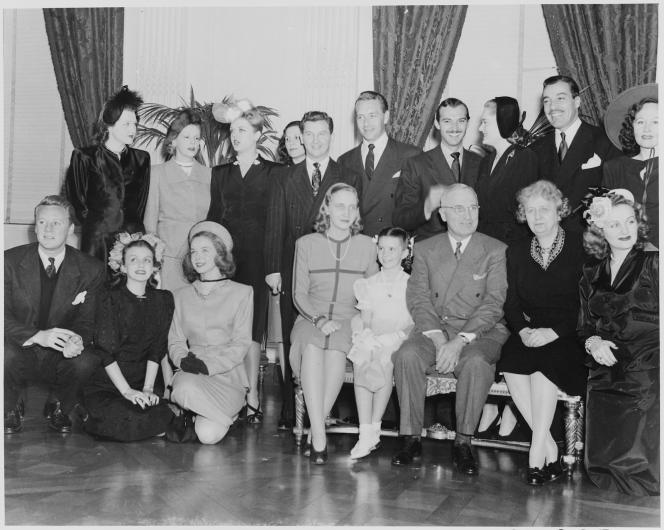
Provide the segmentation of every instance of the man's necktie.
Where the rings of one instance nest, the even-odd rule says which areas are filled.
[[[456,246],[454,253],[454,255],[457,260],[457,261],[461,259],[462,252],[461,251],[462,242],[457,241]]]
[[[451,154],[453,160],[451,168],[456,182],[460,182],[460,164],[459,159],[460,153],[456,152],[455,152]]]
[[[368,179],[372,178],[374,171],[374,152],[375,144],[368,144],[368,152],[365,161],[365,173]]]
[[[313,196],[316,197],[320,188],[321,180],[320,164],[318,162],[314,162],[314,171],[312,177],[312,184]]]
[[[48,261],[49,259],[49,264],[46,268],[46,274],[48,278],[52,278],[54,277],[56,273],[55,264],[55,258],[49,256]]]
[[[561,132],[561,141],[558,150],[558,154],[559,160],[562,164],[562,162],[567,153],[568,149],[568,145],[567,145],[564,132]]]

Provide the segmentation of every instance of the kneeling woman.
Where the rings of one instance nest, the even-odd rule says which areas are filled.
[[[183,272],[191,284],[175,291],[175,311],[168,338],[170,358],[178,369],[174,377],[171,399],[181,407],[195,415],[195,433],[202,444],[215,444],[223,438],[244,404],[249,384],[244,361],[252,341],[253,291],[251,287],[230,280],[235,271],[232,255],[232,238],[224,227],[215,222],[203,221],[193,226],[189,233],[189,250],[183,261]]]
[[[153,276],[159,267],[165,246],[156,236],[124,233],[119,235],[109,257],[109,266],[115,273],[114,284],[100,305],[97,318],[98,326],[95,338],[95,350],[101,359],[101,363],[84,389],[84,402],[88,413],[83,425],[87,432],[100,437],[122,441],[140,440],[164,433],[175,414],[153,389],[160,362],[166,355],[168,331],[173,313],[173,298],[170,291],[155,289],[156,281]]]

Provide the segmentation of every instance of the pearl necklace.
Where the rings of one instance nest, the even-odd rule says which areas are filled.
[[[336,255],[333,249],[330,244],[330,238],[328,234],[326,232],[326,236],[328,247],[332,256],[336,261],[340,262],[344,260],[351,246],[351,237],[349,237],[348,245],[343,255],[339,258]],[[340,242],[341,245],[344,242]]]

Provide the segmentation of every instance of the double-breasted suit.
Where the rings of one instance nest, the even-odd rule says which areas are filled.
[[[440,234],[416,245],[414,251],[414,262],[407,289],[407,306],[416,324],[410,336],[393,356],[395,380],[401,411],[400,433],[406,435],[419,435],[423,425],[424,403],[426,391],[426,373],[435,370],[436,352],[432,340],[423,332],[442,332],[451,340],[461,333],[475,334],[475,339],[463,347],[457,364],[453,372],[457,379],[456,402],[457,432],[470,435],[474,433],[495,374],[495,365],[499,358],[501,346],[507,340],[509,333],[503,322],[503,309],[507,288],[505,254],[506,244],[476,231],[471,237],[459,260],[455,256],[448,234]]]
[[[295,246],[295,242],[299,237],[313,232],[313,226],[326,192],[335,183],[343,182],[356,188],[360,197],[362,184],[360,175],[330,160],[322,178],[318,194],[314,198],[310,178],[307,173],[306,160],[287,169],[285,173],[272,180],[266,223],[265,248],[265,274],[280,273],[282,280],[282,291],[280,301],[280,308],[282,324],[282,332],[285,354],[287,359],[291,332],[297,312],[293,304],[292,280]],[[290,365],[286,363],[286,384],[292,384]],[[282,410],[282,419],[293,419],[293,410]]]
[[[436,147],[419,155],[406,159],[403,165],[395,194],[395,205],[392,218],[393,224],[415,233],[416,241],[420,241],[444,231],[444,224],[434,210],[428,221],[424,214],[424,204],[431,188],[436,185],[450,185],[457,182],[450,166],[446,160],[440,147]],[[461,169],[460,182],[474,188],[478,178],[480,165],[482,157],[464,148],[461,158]]]
[[[7,250],[4,255],[5,321],[4,335],[5,361],[5,411],[12,410],[26,381],[34,379],[49,382],[52,386],[51,390],[60,401],[62,410],[65,414],[73,407],[80,382],[90,374],[97,358],[89,350],[92,344],[96,302],[105,278],[105,266],[98,260],[86,255],[72,247],[67,246],[64,259],[58,271],[45,329],[56,327],[67,329],[82,336],[85,351],[77,357],[67,360],[60,351],[35,345],[22,346],[41,329],[38,325],[41,299],[40,270],[43,266],[38,253],[38,243],[32,243]]]
[[[396,191],[400,177],[402,164],[406,159],[420,154],[421,150],[417,147],[388,138],[387,144],[375,168],[371,178],[367,177],[362,157],[361,144],[341,155],[338,159],[338,163],[362,176],[362,190],[361,205],[363,228],[363,233],[370,236],[377,235],[381,229],[391,225]]]
[[[539,178],[548,180],[554,183],[568,200],[572,211],[580,205],[581,200],[588,192],[588,188],[599,186],[602,180],[602,166],[604,161],[621,155],[609,140],[602,129],[588,124],[582,121],[580,126],[568,148],[567,154],[560,163],[555,141],[555,131],[550,132],[532,146],[538,158],[538,168]],[[582,232],[585,227],[580,210],[563,220],[562,225],[565,230],[577,233]]]

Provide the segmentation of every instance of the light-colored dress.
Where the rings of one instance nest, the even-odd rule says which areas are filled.
[[[161,287],[173,291],[188,284],[182,273],[182,259],[187,249],[187,238],[189,230],[196,222],[205,220],[210,204],[210,192],[211,170],[195,161],[188,176],[173,158],[164,164],[153,166],[151,170],[150,185],[144,219],[145,230],[156,234],[167,244],[161,271]]]
[[[351,344],[351,332],[350,319],[359,313],[355,306],[356,299],[353,290],[355,280],[372,275],[377,271],[376,246],[372,239],[367,236],[359,234],[340,241],[329,238],[324,234],[316,233],[303,236],[296,241],[295,264],[293,273],[294,303],[299,313],[291,333],[290,361],[295,375],[299,377],[301,357],[306,346],[310,344],[325,350],[349,351]],[[327,336],[312,324],[312,320],[319,315],[341,322],[341,328]]]
[[[208,294],[204,294],[210,283],[203,285],[198,281],[174,292],[175,310],[168,337],[169,356],[178,369],[182,360],[190,351],[206,364],[209,375],[188,373],[178,370],[173,380],[172,400],[182,407],[223,425],[230,425],[244,404],[249,383],[244,364],[244,359],[251,343],[251,330],[253,314],[253,291],[251,287],[229,280],[224,280],[215,284]]]

